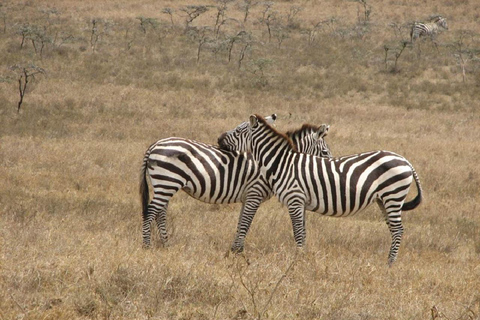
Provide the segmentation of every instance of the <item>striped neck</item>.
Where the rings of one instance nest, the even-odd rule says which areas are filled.
[[[258,121],[251,129],[251,151],[255,160],[259,163],[259,165],[267,170],[267,177],[277,172],[281,161],[284,161],[289,154],[293,154],[297,152],[297,150],[292,141],[285,135],[272,128],[263,118],[257,116]]]

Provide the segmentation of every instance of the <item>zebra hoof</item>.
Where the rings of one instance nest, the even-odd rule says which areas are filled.
[[[239,254],[243,252],[244,250],[244,248],[242,247],[231,247],[230,251],[235,254]]]

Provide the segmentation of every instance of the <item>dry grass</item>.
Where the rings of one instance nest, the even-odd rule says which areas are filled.
[[[212,1],[70,1],[4,1],[0,7],[0,206],[0,319],[459,319],[480,319],[480,221],[478,199],[480,192],[480,122],[479,113],[480,83],[478,5],[477,1],[428,1],[412,5],[410,1],[366,1],[373,6],[369,24],[358,23],[363,8],[354,1],[279,1],[273,6],[279,20],[270,43],[265,25],[259,21],[264,6],[254,6],[245,27],[252,40],[239,69],[238,64],[246,38],[234,44],[231,63],[221,42],[207,42],[197,63],[198,35],[186,34],[180,8],[189,5],[216,4]],[[168,218],[171,242],[168,248],[141,249],[141,215],[137,191],[140,162],[148,145],[161,137],[182,136],[214,144],[220,133],[247,119],[250,113],[270,114],[279,113],[278,128],[286,131],[307,122],[331,124],[328,140],[335,156],[376,149],[388,149],[402,154],[414,164],[423,184],[426,199],[419,209],[405,214],[405,235],[396,265],[388,269],[386,262],[391,238],[376,206],[348,219],[325,218],[311,213],[307,216],[307,248],[299,254],[295,249],[288,213],[273,199],[261,206],[247,239],[245,255],[224,257],[233,239],[240,205],[206,205],[180,193],[171,201]],[[439,35],[439,51],[428,41],[421,42],[421,49],[407,47],[399,58],[397,71],[392,73],[393,55],[384,62],[385,44],[394,52],[402,39],[409,38],[406,27],[396,33],[389,23],[404,24],[437,13],[446,15],[451,29]],[[15,112],[18,100],[18,74],[8,68],[14,64],[25,66],[32,64],[47,70],[30,81],[20,113]],[[28,40],[21,50],[20,26],[38,26],[49,38],[41,54]],[[193,22],[196,27],[215,26],[215,7]],[[461,40],[468,52],[461,52],[466,61],[466,83],[453,45]],[[240,24],[229,19],[219,34],[219,40],[238,33]],[[159,24],[142,32],[137,17],[156,18]],[[242,20],[238,1],[229,5],[227,16]],[[314,23],[336,18],[315,33],[314,41],[308,42]],[[287,27],[286,15],[294,4],[303,8]],[[165,6],[175,10],[173,29],[168,15],[160,13]],[[92,19],[96,19],[98,40],[91,46]],[[461,39],[462,29],[469,29],[473,34]],[[280,31],[288,35],[279,46]]]

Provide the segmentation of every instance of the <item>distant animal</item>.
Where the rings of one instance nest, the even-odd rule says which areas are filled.
[[[448,26],[446,18],[440,16],[436,16],[428,23],[423,23],[415,22],[412,27],[410,35],[411,35],[411,42],[414,43],[416,39],[425,36],[430,36],[431,40],[434,41],[437,34],[440,28],[444,28],[442,29],[448,30]]]
[[[383,212],[392,237],[392,241],[388,259],[389,266],[396,260],[403,232],[402,220],[401,216],[402,212],[414,209],[422,202],[422,190],[418,176],[412,165],[404,157],[389,151],[373,151],[337,158],[322,158],[297,152],[290,139],[273,128],[260,116],[253,114],[250,118],[248,134],[232,136],[233,130],[221,135],[218,142],[223,149],[249,151],[259,165],[270,188],[282,203],[287,206],[292,221],[294,238],[298,247],[303,247],[306,238],[305,221],[305,210],[317,212],[323,215],[338,217],[349,216],[365,208],[373,202],[377,202]],[[413,179],[416,183],[418,194],[412,201],[405,202]],[[239,149],[240,145],[247,149]]]
[[[160,233],[160,241],[165,244],[168,239],[166,224],[166,214],[169,201],[179,190],[183,190],[195,199],[208,203],[243,203],[239,219],[237,231],[231,251],[242,252],[245,238],[254,216],[260,204],[272,196],[272,192],[262,175],[258,166],[251,155],[243,152],[221,150],[219,147],[192,140],[174,137],[170,137],[156,142],[149,147],[144,156],[141,171],[140,193],[141,195],[143,222],[142,229],[144,247],[149,247],[151,242],[151,223],[155,220]],[[324,125],[319,127],[305,126],[297,132],[293,132],[292,136],[300,151],[314,152],[318,156],[331,156],[330,152],[323,139],[328,130],[328,126]],[[153,197],[150,201],[147,177],[150,178],[153,189]],[[265,120],[272,124],[278,117],[274,114]]]

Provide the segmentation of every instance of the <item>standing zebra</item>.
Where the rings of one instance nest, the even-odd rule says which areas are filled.
[[[214,146],[191,140],[172,137],[157,141],[148,148],[144,157],[141,172],[140,190],[143,214],[143,243],[145,247],[150,247],[151,223],[155,218],[162,243],[167,243],[166,215],[168,204],[171,198],[181,189],[194,198],[209,203],[243,203],[239,219],[236,236],[231,249],[239,252],[243,251],[244,240],[254,216],[260,204],[272,196],[272,192],[261,174],[258,166],[250,154],[233,151],[226,151]],[[295,140],[301,148],[305,148],[319,156],[330,155],[328,148],[323,139],[325,133],[318,130],[328,130],[328,126],[318,127],[316,131],[314,126],[307,129],[311,134],[296,134],[296,139],[302,139],[301,143]],[[149,192],[147,179],[149,175],[153,188],[153,199],[149,202]],[[267,121],[272,124],[277,117],[274,113]]]
[[[376,201],[384,213],[392,238],[392,242],[388,258],[389,266],[396,260],[403,232],[400,212],[414,209],[421,203],[422,191],[418,177],[412,165],[403,157],[388,151],[375,151],[331,159],[325,159],[296,152],[291,140],[271,127],[264,119],[256,115],[251,115],[248,132],[240,133],[235,130],[224,133],[219,139],[219,144],[223,149],[232,150],[249,151],[262,169],[264,176],[273,192],[288,209],[292,221],[294,238],[298,247],[303,247],[306,235],[304,209],[330,216],[348,216],[361,210]],[[410,203],[405,201],[414,178],[419,193]],[[238,149],[239,146],[247,146],[247,149]]]
[[[412,27],[411,34],[410,32],[412,45],[416,39],[425,36],[430,36],[431,40],[433,41],[440,27],[444,28],[444,29],[448,30],[447,19],[440,16],[437,16],[432,19],[430,23],[423,23],[415,22]]]

